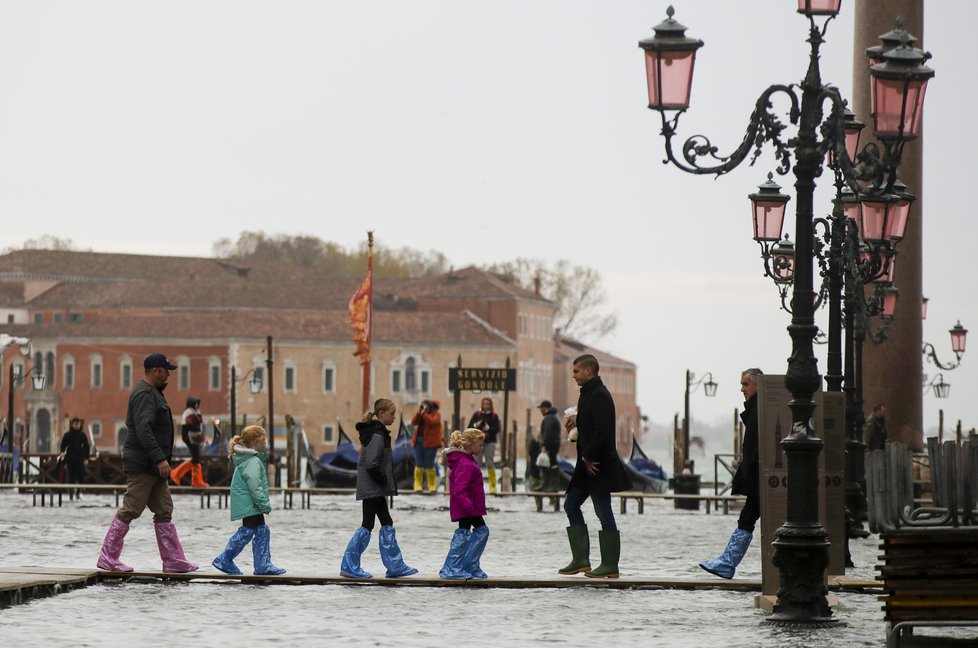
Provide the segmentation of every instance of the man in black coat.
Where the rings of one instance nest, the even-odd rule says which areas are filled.
[[[144,378],[137,382],[129,398],[126,422],[126,436],[123,448],[123,465],[127,478],[127,486],[122,505],[117,512],[107,532],[97,564],[98,568],[113,571],[132,571],[132,567],[121,562],[120,558],[124,542],[130,523],[148,507],[154,514],[154,526],[164,571],[181,573],[195,571],[199,566],[187,561],[175,527],[172,522],[173,505],[168,483],[174,436],[173,415],[163,395],[171,371],[177,368],[162,353],[150,353],[144,360]]]
[[[745,428],[742,446],[742,458],[732,481],[732,494],[746,495],[746,501],[738,519],[738,527],[733,533],[723,553],[715,558],[698,564],[705,570],[726,579],[731,579],[751,542],[756,523],[760,515],[758,416],[757,409],[757,394],[758,388],[757,377],[764,373],[759,369],[751,368],[742,372],[740,383],[745,400],[743,411],[740,416]]]
[[[572,376],[581,389],[576,415],[564,420],[568,431],[577,428],[578,458],[572,478],[565,495],[564,507],[569,523],[567,530],[573,558],[570,564],[558,571],[562,574],[573,574],[584,572],[586,576],[597,578],[619,578],[620,537],[611,504],[611,493],[629,490],[632,486],[617,451],[615,406],[610,393],[599,376],[599,363],[593,355],[585,354],[575,359],[572,366]],[[581,507],[589,496],[602,527],[599,536],[601,563],[597,569],[590,569],[589,550],[589,538]]]
[[[557,454],[559,450],[561,439],[561,430],[562,426],[556,409],[549,400],[544,400],[539,404],[539,409],[543,417],[540,428],[540,441],[542,448],[547,454],[549,461],[549,468],[542,468],[542,478],[541,491],[557,491],[559,484],[559,467],[557,461]]]

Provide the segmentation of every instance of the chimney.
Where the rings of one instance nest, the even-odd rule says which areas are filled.
[[[537,297],[541,297],[541,286],[542,282],[539,274],[535,275],[533,280],[534,284],[534,292]]]

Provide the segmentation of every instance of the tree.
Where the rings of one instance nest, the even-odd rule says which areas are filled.
[[[35,239],[27,239],[20,248],[12,247],[4,249],[3,253],[15,252],[17,249],[32,250],[72,251],[78,249],[72,240],[67,238],[62,238],[49,234],[45,234]]]
[[[587,342],[593,342],[609,334],[618,326],[617,314],[602,312],[608,300],[600,273],[592,268],[574,265],[566,260],[559,260],[551,268],[543,260],[520,257],[514,261],[489,265],[486,269],[502,276],[507,280],[526,289],[535,289],[536,282],[540,281],[540,293],[555,304],[555,326],[565,336]]]
[[[225,238],[213,243],[212,252],[216,257],[241,261],[254,260],[290,264],[304,269],[317,271],[329,276],[350,277],[361,276],[366,268],[367,245],[364,241],[356,250],[348,251],[336,243],[325,241],[313,236],[301,235],[292,236],[283,234],[271,236],[261,232],[246,231],[241,233],[236,241]],[[444,273],[449,269],[449,263],[444,254],[434,251],[421,251],[405,247],[393,250],[375,241],[374,250],[374,274],[380,278],[396,278],[429,276]]]

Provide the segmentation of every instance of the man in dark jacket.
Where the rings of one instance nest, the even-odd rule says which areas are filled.
[[[564,498],[564,509],[569,521],[567,530],[573,558],[570,564],[558,571],[562,574],[573,574],[584,572],[586,576],[597,578],[619,578],[620,537],[611,503],[611,493],[629,490],[632,486],[617,451],[615,406],[610,393],[599,376],[599,363],[592,354],[584,354],[575,359],[572,366],[572,376],[581,389],[576,415],[568,417],[564,422],[569,432],[576,427],[578,431],[577,444],[578,457],[573,475]],[[602,564],[591,570],[589,556],[589,537],[581,507],[589,496],[603,528],[598,532]]]
[[[66,471],[67,483],[79,484],[84,482],[86,467],[89,462],[90,452],[90,444],[88,438],[83,429],[83,420],[77,417],[71,417],[70,426],[61,441],[59,460],[63,461]],[[75,492],[79,500],[81,497],[80,490]]]
[[[879,403],[874,406],[872,413],[865,423],[864,428],[864,442],[866,451],[883,450],[887,439],[887,431],[885,425],[885,419],[886,407],[884,403]]]
[[[155,531],[164,571],[181,573],[195,571],[199,566],[187,561],[172,519],[173,505],[168,483],[174,436],[173,415],[163,395],[170,372],[177,368],[162,353],[150,353],[144,360],[144,378],[137,382],[129,398],[126,422],[127,431],[123,449],[123,466],[127,476],[127,486],[123,504],[117,512],[107,532],[97,564],[98,568],[113,571],[132,571],[132,567],[121,562],[120,558],[124,542],[130,523],[148,507],[154,514]]]
[[[549,461],[549,468],[541,468],[542,485],[541,491],[553,491],[558,490],[559,482],[559,467],[557,461],[557,454],[559,450],[561,437],[561,423],[557,415],[557,410],[548,399],[539,404],[539,409],[543,417],[540,428],[540,442],[543,450],[547,453]]]
[[[742,393],[745,399],[744,408],[740,416],[745,429],[742,445],[742,458],[732,481],[732,494],[746,495],[746,501],[738,520],[738,527],[733,533],[723,553],[716,558],[699,563],[704,570],[726,579],[732,578],[736,569],[746,552],[751,542],[756,523],[760,516],[759,477],[759,453],[757,399],[758,384],[756,378],[764,373],[760,369],[752,368],[742,372],[740,384]]]

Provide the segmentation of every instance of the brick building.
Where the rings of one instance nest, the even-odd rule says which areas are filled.
[[[152,350],[166,353],[177,366],[165,392],[177,415],[190,395],[200,397],[206,418],[229,419],[231,366],[237,367],[237,415],[252,420],[267,414],[267,392],[252,396],[242,378],[253,370],[265,376],[267,336],[273,337],[273,382],[276,422],[289,413],[304,429],[318,453],[336,443],[339,424],[349,431],[359,418],[362,372],[354,355],[346,304],[359,282],[262,262],[246,266],[217,259],[27,250],[0,255],[0,331],[33,339],[31,358],[9,349],[5,355],[0,385],[7,394],[7,366],[20,365],[21,376],[35,366],[47,376],[44,390],[32,391],[29,380],[14,388],[14,417],[30,422],[30,448],[36,451],[53,450],[67,416],[80,416],[93,425],[99,449],[113,452],[118,446],[130,388],[142,374],[141,359]],[[517,371],[517,391],[509,395],[509,420],[521,429],[539,424],[538,402],[548,397],[560,409],[576,402],[576,386],[570,380],[569,361],[581,353],[593,352],[602,364],[602,375],[617,400],[619,449],[625,453],[639,417],[635,397],[635,365],[554,334],[552,302],[475,267],[435,276],[411,279],[375,279],[371,398],[389,395],[410,418],[422,398],[440,399],[446,420],[451,420],[452,396],[447,384],[448,369],[461,357],[464,366],[504,367],[508,358]],[[483,394],[462,393],[461,417],[466,421]],[[503,394],[490,394],[502,416]]]

